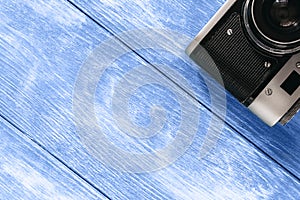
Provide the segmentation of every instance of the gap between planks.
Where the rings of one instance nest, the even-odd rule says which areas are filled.
[[[95,19],[89,14],[70,0],[65,0],[70,4],[71,4],[74,8],[78,10],[91,20],[97,25],[104,29],[106,31],[113,36],[127,48],[131,50],[133,52],[140,58],[152,67],[170,81],[174,84],[181,90],[187,94],[190,97],[197,102],[211,113],[220,119],[222,119],[222,118],[219,114],[215,112],[206,105],[197,99],[197,98],[182,87],[175,81],[162,71],[150,62],[143,56],[131,48],[127,43],[117,36],[117,34],[112,30],[104,26],[96,19]],[[224,123],[234,131],[236,132],[244,139],[249,143],[254,146],[257,150],[265,155],[271,160],[279,166],[300,183],[300,178],[278,161],[253,142],[247,137],[243,134],[230,123],[227,121]]]

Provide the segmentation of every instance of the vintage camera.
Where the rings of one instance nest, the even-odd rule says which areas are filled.
[[[209,65],[201,65],[203,57],[203,48],[207,52],[216,65],[222,77],[225,88],[243,104],[270,126],[274,125],[278,122],[285,124],[299,111],[300,105],[300,0],[228,0],[196,37],[186,49],[186,53],[198,64],[210,73]]]

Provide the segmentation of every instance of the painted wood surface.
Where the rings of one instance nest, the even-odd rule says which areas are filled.
[[[175,0],[137,1],[131,0],[105,1],[69,0],[72,2],[98,22],[113,34],[118,35],[129,30],[145,28],[155,28],[166,29],[178,32],[192,39],[225,1],[223,0],[214,0],[210,1],[202,0],[197,1]],[[297,114],[295,118],[286,126],[277,125],[271,128],[266,125],[239,103],[230,95],[227,96],[227,113],[226,122],[230,126],[283,166],[294,175],[300,178],[300,159],[299,155],[300,151],[300,114]],[[152,50],[140,51],[139,55],[151,63],[156,63],[160,62],[179,72],[189,83],[193,90],[190,94],[201,103],[212,110],[209,93],[204,89],[206,86],[203,80],[203,75],[197,66],[189,64],[189,58],[179,60],[177,56],[161,50],[156,49]],[[166,71],[162,70],[165,75],[169,77],[175,82],[184,89],[186,84],[182,84],[181,80]],[[138,46],[134,43],[135,37],[122,39],[130,46]],[[183,44],[182,46],[183,50],[189,43]],[[220,115],[217,110],[213,110],[215,113]],[[153,40],[152,42],[162,42]]]
[[[75,174],[51,156],[51,155],[35,144],[2,118],[0,118],[0,132],[1,136],[0,153],[0,199],[79,199],[107,199],[88,184],[82,180]]]
[[[296,199],[299,195],[300,187],[298,181],[262,152],[250,143],[231,127],[226,125],[214,149],[203,159],[199,159],[199,151],[207,133],[208,123],[213,115],[206,107],[195,101],[175,84],[160,73],[133,52],[123,55],[103,72],[96,89],[96,96],[95,109],[99,125],[112,143],[127,150],[141,153],[161,148],[173,138],[181,122],[181,104],[176,101],[178,97],[184,98],[193,114],[201,116],[196,128],[194,123],[189,125],[195,129],[196,134],[192,144],[182,156],[171,165],[158,171],[145,173],[128,173],[119,171],[105,165],[105,161],[100,161],[85,148],[76,128],[72,106],[74,88],[81,66],[94,49],[104,41],[111,37],[109,33],[69,4],[53,0],[45,2],[39,1],[17,1],[1,1],[0,32],[1,36],[0,47],[1,68],[0,81],[0,106],[1,114],[21,129],[27,136],[35,141],[60,160],[69,168],[77,172],[94,187],[112,198],[119,199],[129,198],[164,199],[197,199],[201,198],[212,199],[235,198],[271,198]],[[156,80],[157,84],[147,84],[136,92],[130,100],[129,104],[131,120],[138,125],[145,126],[151,121],[149,114],[150,107],[157,104],[164,108],[167,123],[157,136],[150,141],[129,139],[114,123],[112,116],[112,105],[111,101],[114,94],[114,90],[123,77],[138,66],[144,66],[143,73],[152,75],[152,81]],[[126,52],[131,50],[119,43],[119,48]],[[160,87],[161,83],[167,84],[170,88]],[[107,57],[113,54],[113,50],[107,51]],[[157,59],[157,63],[167,65],[162,61]],[[91,78],[86,75],[86,79]],[[205,90],[202,84],[201,88]]]

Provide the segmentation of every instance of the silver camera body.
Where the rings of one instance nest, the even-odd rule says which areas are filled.
[[[300,110],[300,4],[300,0],[227,0],[226,2],[195,38],[186,49],[186,53],[197,63],[203,68],[209,72],[208,66],[201,66],[201,48],[206,50],[215,63],[222,77],[225,88],[242,103],[267,124],[272,126],[279,122],[284,125]]]

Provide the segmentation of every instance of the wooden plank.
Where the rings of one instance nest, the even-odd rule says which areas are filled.
[[[87,1],[71,0],[70,2],[75,3],[82,11],[86,13],[115,35],[119,35],[123,32],[130,30],[145,28],[157,28],[179,32],[186,37],[193,38],[217,10],[225,1],[208,1],[204,0],[196,1],[173,0],[139,1],[128,0],[114,1]],[[245,137],[282,165],[299,178],[300,178],[300,158],[298,154],[300,151],[300,134],[300,114],[297,114],[295,118],[286,126],[277,125],[271,128],[263,123],[230,95],[227,95],[227,113],[226,122]],[[189,58],[181,56],[180,59],[171,52],[162,51],[158,49],[139,51],[139,55],[151,63],[161,63],[177,71],[188,81],[189,85],[193,90],[190,94],[196,99],[208,108],[213,109],[203,76],[207,76],[198,67],[190,63]],[[168,70],[160,69],[167,76],[183,88],[188,91],[181,80],[169,73]],[[128,46],[137,46],[135,37],[122,38]],[[183,49],[188,45],[189,41],[185,42],[178,42],[177,45]],[[159,43],[163,40],[157,40],[153,39],[152,43]],[[216,110],[213,111],[219,115],[223,115]],[[216,95],[222,90],[216,90]],[[175,41],[180,39],[175,37]]]
[[[0,112],[33,139],[100,190],[110,197],[117,199],[131,198],[156,199],[195,199],[202,198],[213,199],[236,198],[280,198],[284,199],[297,198],[300,192],[299,187],[299,182],[229,127],[225,127],[217,144],[210,154],[203,159],[199,159],[199,150],[205,140],[209,122],[212,116],[208,110],[190,98],[173,83],[154,70],[133,53],[128,53],[117,60],[102,74],[96,92],[95,110],[97,114],[99,126],[112,143],[128,151],[141,152],[163,148],[165,144],[173,140],[185,116],[180,114],[180,103],[176,101],[180,97],[184,100],[194,117],[197,113],[200,117],[198,124],[188,123],[189,128],[182,130],[187,133],[195,128],[196,134],[191,145],[183,155],[171,165],[154,172],[134,173],[123,172],[109,167],[105,160],[99,161],[98,155],[92,154],[83,146],[84,142],[75,127],[75,114],[72,109],[73,93],[77,75],[84,61],[91,52],[95,48],[110,35],[71,6],[54,0],[45,2],[39,1],[26,1],[17,0],[1,2],[0,32],[1,36],[0,49],[1,68],[0,81]],[[122,77],[134,69],[139,69],[138,66],[144,66],[143,71],[138,71],[142,76],[135,79],[145,78],[144,74],[150,74],[153,82],[158,84],[148,84],[136,91],[129,102],[130,117],[134,123],[142,127],[150,123],[149,108],[156,103],[165,109],[166,124],[157,136],[151,140],[132,138],[118,130],[113,119],[111,99],[119,82],[129,80]],[[105,52],[108,59],[115,49]],[[120,44],[119,50],[130,51]],[[85,74],[84,79],[90,79],[89,74]],[[168,84],[169,88],[165,88],[161,83]],[[213,131],[219,127],[211,127]]]
[[[71,171],[34,143],[13,127],[2,118],[0,118],[0,131],[1,135],[0,154],[0,198],[3,199],[79,199],[106,199],[104,196],[84,181],[79,178]]]

